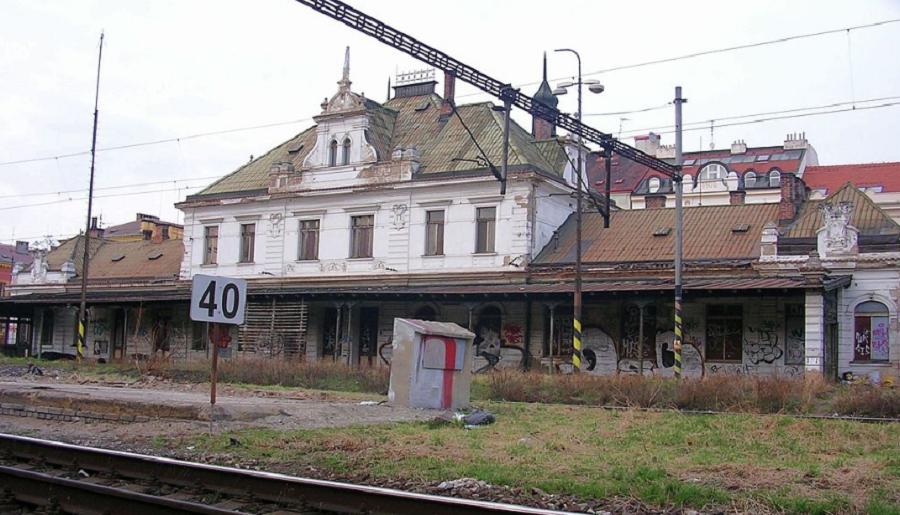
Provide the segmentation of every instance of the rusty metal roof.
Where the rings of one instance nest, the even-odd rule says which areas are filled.
[[[603,218],[598,213],[584,213],[582,257],[584,263],[625,263],[670,261],[674,259],[675,232],[674,227],[674,208],[613,211],[609,228],[603,228]],[[777,222],[778,204],[747,204],[743,205],[699,206],[684,208],[684,261],[751,260],[758,258],[762,229],[767,222]],[[534,265],[549,265],[575,262],[575,216],[570,216],[560,229],[558,248],[551,241],[534,260]],[[744,231],[736,230],[742,225],[748,225]]]
[[[870,198],[849,182],[825,199],[806,201],[795,223],[791,224],[783,235],[787,238],[815,238],[819,229],[824,226],[824,219],[820,207],[825,204],[837,204],[848,202],[854,205],[850,224],[858,229],[861,236],[900,235],[900,226]]]

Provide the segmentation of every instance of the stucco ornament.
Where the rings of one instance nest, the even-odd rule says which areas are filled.
[[[338,82],[339,90],[324,106],[324,113],[334,113],[364,109],[365,105],[365,99],[360,95],[356,94],[351,91],[351,82],[349,78],[349,66],[350,50],[347,46],[345,53],[345,59],[342,79]]]
[[[819,253],[826,256],[837,254],[845,254],[854,252],[857,246],[858,229],[850,225],[854,208],[851,202],[842,202],[838,204],[823,204],[821,208],[823,213],[824,226],[818,230]]]
[[[396,204],[392,207],[393,219],[393,225],[395,229],[402,229],[406,227],[407,221],[406,214],[408,210],[408,206],[404,204]]]
[[[283,230],[283,220],[284,218],[282,213],[273,213],[269,215],[270,225],[270,236],[274,238],[280,238],[282,234]]]

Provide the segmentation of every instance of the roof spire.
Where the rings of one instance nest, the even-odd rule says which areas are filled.
[[[543,55],[543,82],[547,82],[547,55],[546,50]]]
[[[345,55],[343,71],[342,79],[338,83],[340,87],[340,91],[349,91],[350,89],[351,82],[349,78],[350,68],[350,47],[346,46]]]

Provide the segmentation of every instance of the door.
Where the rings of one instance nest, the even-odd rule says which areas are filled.
[[[125,337],[126,333],[125,322],[125,310],[116,308],[113,322],[112,339],[111,360],[116,363],[122,363],[125,353]]]
[[[359,357],[359,363],[364,364],[373,365],[375,359],[377,348],[377,341],[379,314],[379,309],[376,307],[362,307],[360,310],[360,317],[358,325]]]

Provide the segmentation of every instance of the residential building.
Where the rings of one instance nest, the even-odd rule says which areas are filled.
[[[29,250],[29,243],[25,241],[16,241],[15,245],[0,244],[0,297],[6,294],[5,289],[10,282],[14,271],[21,268],[26,267],[31,263],[32,259]]]
[[[748,147],[744,141],[737,141],[728,149],[685,152],[683,157],[684,190],[683,188],[684,206],[719,205],[737,203],[779,203],[781,177],[788,172],[803,179],[806,168],[819,164],[816,152],[803,135],[788,135],[782,146]],[[640,209],[646,207],[674,207],[674,192],[672,180],[664,175],[623,157],[613,156],[611,166],[611,197],[620,209]],[[674,147],[661,145],[659,135],[651,134],[635,137],[635,147],[660,159],[674,163]],[[596,153],[588,160],[590,181],[598,192],[604,192],[606,187],[605,158]]]
[[[871,163],[828,166],[812,166],[807,168],[803,177],[804,181],[811,190],[811,198],[820,199],[831,195],[849,182],[858,188],[868,196],[889,215],[896,221],[900,222],[900,163],[896,162],[889,163]]]
[[[141,213],[137,213],[134,221],[104,228],[101,233],[103,237],[109,240],[120,241],[132,241],[151,240],[155,236],[161,239],[172,239],[174,240],[183,238],[183,226],[175,223],[163,221],[157,216]]]

